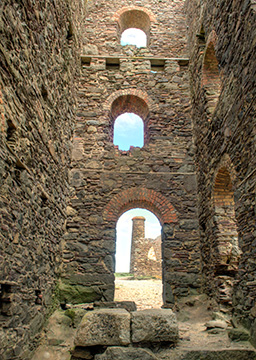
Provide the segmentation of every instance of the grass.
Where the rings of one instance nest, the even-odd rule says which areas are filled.
[[[133,275],[129,273],[115,273],[115,277],[132,277]]]
[[[160,280],[156,278],[157,277],[151,276],[138,276],[136,277],[130,273],[115,273],[115,277],[117,278],[124,277],[130,278],[127,280]]]

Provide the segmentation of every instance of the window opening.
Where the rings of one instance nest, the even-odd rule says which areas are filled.
[[[196,35],[198,39],[199,45],[205,45],[206,42],[205,37],[205,31],[203,25],[202,25],[199,33],[197,34]]]
[[[151,72],[153,72],[164,71],[165,67],[165,60],[157,59],[152,59],[150,60],[151,66]]]
[[[82,58],[81,56],[81,62],[82,66],[86,66],[86,67],[91,65],[91,57],[87,57],[83,56]]]
[[[221,89],[221,81],[219,69],[219,64],[215,54],[214,44],[211,41],[207,47],[205,52],[202,71],[202,85],[204,90],[206,101],[207,101],[206,108],[208,115],[212,115],[214,113],[216,106],[218,102]]]
[[[12,284],[7,282],[0,282],[0,314],[6,316],[8,316],[12,315],[12,310],[11,306],[12,298]]]
[[[138,147],[143,147],[144,143],[144,123],[140,116],[133,113],[124,113],[116,118],[114,125],[114,145],[118,146],[119,150],[128,151],[131,146]]]
[[[9,146],[13,149],[15,148],[16,144],[17,136],[16,131],[16,127],[9,119],[7,122],[7,134],[6,139]]]
[[[109,70],[119,70],[120,68],[120,60],[117,58],[106,58],[106,69]]]
[[[121,36],[121,44],[122,46],[129,45],[134,45],[139,48],[142,47],[146,47],[147,45],[147,36],[144,31],[141,30],[136,28],[129,28],[124,31]]]
[[[130,44],[131,45],[135,45],[139,47],[146,46],[149,44],[150,31],[151,21],[149,15],[145,12],[141,10],[136,9],[132,10],[129,10],[122,13],[118,21],[119,27],[118,32],[119,30],[120,41],[122,45]],[[125,44],[123,42],[123,37],[126,37],[126,33],[130,41]],[[143,39],[143,43],[137,45],[137,41],[139,41],[139,39]],[[136,30],[136,34],[134,34]],[[136,37],[136,44],[135,42]]]
[[[139,309],[151,308],[152,306],[158,308],[162,306],[162,262],[161,239],[161,226],[156,216],[148,210],[141,208],[136,208],[127,211],[121,215],[117,222],[116,229],[116,247],[115,288],[115,301],[135,301]],[[150,297],[144,295],[147,288],[151,293]]]

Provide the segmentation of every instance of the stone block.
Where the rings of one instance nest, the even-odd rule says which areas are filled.
[[[175,315],[172,310],[168,309],[151,309],[149,310],[144,310],[132,313],[131,330],[132,328],[132,342],[137,343],[145,343],[149,342],[154,343],[165,342],[176,343],[178,339],[178,327]]]
[[[59,285],[59,297],[60,303],[67,303],[76,304],[87,303],[95,301],[100,299],[100,294],[96,292],[94,288],[89,286],[79,285],[75,285],[62,282],[60,282]]]
[[[157,358],[151,351],[147,349],[135,348],[113,347],[109,347],[105,352],[104,354],[98,355],[95,356],[95,360],[157,360]]]
[[[94,302],[94,307],[97,308],[121,308],[125,309],[129,312],[136,311],[137,309],[135,302],[131,301],[112,301],[104,302],[100,301],[102,302]]]
[[[128,345],[130,342],[130,313],[123,309],[99,309],[92,312],[87,313],[83,318],[78,329],[74,342],[76,346],[83,346],[112,345]]]

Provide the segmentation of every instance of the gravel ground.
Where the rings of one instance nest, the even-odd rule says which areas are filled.
[[[115,301],[122,301],[127,300],[135,302],[138,310],[148,309],[155,308],[159,308],[163,305],[162,298],[162,280],[129,280],[126,278],[115,278]]]

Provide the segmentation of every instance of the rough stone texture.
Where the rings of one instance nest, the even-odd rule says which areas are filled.
[[[123,309],[99,309],[92,312],[87,313],[83,318],[79,326],[74,342],[76,346],[81,346],[86,347],[100,345],[128,345],[130,342],[130,313]]]
[[[197,2],[187,0],[187,7],[189,34],[189,41],[192,106],[192,114],[195,139],[198,188],[199,222],[201,233],[202,268],[205,279],[205,289],[219,301],[223,301],[233,305],[238,319],[248,328],[253,324],[256,316],[255,307],[256,290],[255,283],[256,270],[255,253],[255,196],[256,168],[255,145],[256,113],[255,105],[256,87],[256,67],[255,24],[256,20],[255,1],[236,1],[216,3],[212,1]],[[218,63],[219,73],[221,81],[221,92],[214,95],[217,100],[213,111],[208,111],[208,96],[204,85],[206,73],[202,74],[206,59],[208,63],[210,53],[212,58],[212,65]],[[213,73],[209,73],[208,80],[216,83]],[[225,290],[221,294],[218,289]]]
[[[145,0],[125,0],[121,2],[117,0],[109,2],[104,1],[92,2],[88,1],[88,15],[84,24],[84,30],[86,37],[84,40],[84,54],[117,55],[124,53],[124,47],[120,45],[120,38],[122,30],[129,27],[141,28],[148,36],[148,45],[151,55],[163,57],[182,57],[186,55],[187,46],[186,27],[184,14],[183,10],[184,6],[184,0],[180,0],[173,2],[166,0],[157,1]],[[129,17],[125,13],[134,9],[142,11]],[[141,17],[141,12],[145,13]],[[149,26],[146,22],[150,22]]]
[[[229,360],[255,360],[256,358],[256,354],[254,351],[250,350],[228,349],[224,350],[197,350],[185,352],[179,355],[177,355],[172,359],[175,360]]]
[[[186,1],[189,50],[187,46],[184,1],[154,0],[88,1],[88,13],[84,12],[85,1],[14,1],[2,0],[0,4],[0,218],[1,239],[0,243],[1,303],[0,357],[4,359],[28,359],[38,338],[38,334],[51,308],[56,279],[61,275],[74,302],[85,300],[74,295],[76,287],[87,287],[90,300],[113,300],[114,282],[115,227],[117,219],[124,211],[138,206],[147,208],[157,215],[162,225],[164,302],[166,306],[174,303],[177,297],[189,295],[200,288],[202,268],[205,290],[219,302],[233,306],[236,318],[251,330],[252,340],[256,344],[255,328],[256,318],[255,204],[256,162],[255,151],[256,91],[255,0],[221,1]],[[143,148],[122,152],[113,146],[113,123],[123,110],[136,112],[144,121],[145,135]],[[134,23],[148,34],[148,47],[138,50],[131,46],[122,47],[119,43],[121,32]],[[82,57],[78,56],[81,35],[83,43]],[[80,90],[73,91],[76,81]],[[82,75],[78,73],[81,59]],[[201,239],[198,233],[198,214]]]
[[[134,343],[158,343],[165,342],[176,343],[178,339],[178,327],[175,314],[169,309],[152,309],[148,310],[145,310],[134,312],[133,311],[131,320],[132,342]]]
[[[132,234],[131,256],[130,265],[130,273],[136,276],[150,276],[161,279],[162,275],[162,262],[161,239],[161,235],[155,239],[145,238],[145,217],[137,217],[132,218],[133,223]]]
[[[80,70],[78,54],[79,42],[79,22],[82,18],[81,9],[82,0],[73,1],[71,6],[69,1],[17,1],[1,0],[0,5],[0,151],[0,283],[1,290],[0,333],[0,359],[28,359],[38,337],[38,333],[53,305],[53,295],[60,269],[62,254],[60,245],[65,223],[66,198],[68,194],[68,169],[70,162],[70,141],[75,110],[74,85],[75,72]],[[72,35],[70,31],[71,23],[76,25]]]
[[[79,102],[73,141],[72,166],[70,173],[71,190],[63,256],[63,279],[73,285],[97,286],[101,292],[103,301],[112,301],[114,295],[115,227],[119,216],[127,210],[138,207],[145,208],[153,212],[159,219],[162,225],[163,300],[166,306],[172,305],[177,297],[185,296],[201,289],[199,239],[196,200],[196,184],[194,162],[194,149],[190,116],[190,99],[187,61],[180,60],[184,55],[184,44],[186,28],[181,15],[185,1],[170,2],[166,0],[159,2],[126,0],[121,3],[115,0],[108,4],[103,1],[88,4],[88,15],[85,24],[86,43],[82,57],[82,76],[78,79],[79,89],[77,96]],[[155,14],[156,20],[151,22],[149,47],[138,49],[133,46],[121,47],[118,42],[115,13],[127,7],[140,6],[141,10],[148,9]],[[128,151],[120,151],[113,143],[114,120],[123,112],[133,112],[139,115],[144,122],[144,148],[132,148]],[[157,56],[161,56],[166,65],[156,70],[150,61]],[[119,61],[111,67],[108,62],[111,56]],[[168,43],[164,40],[169,36]]]
[[[112,302],[94,302],[94,307],[97,308],[122,308],[128,311],[129,312],[138,310],[134,301],[114,301]]]
[[[110,347],[109,347],[105,352],[104,354],[95,356],[95,360],[157,360],[157,358],[151,351],[147,349],[135,348]]]

